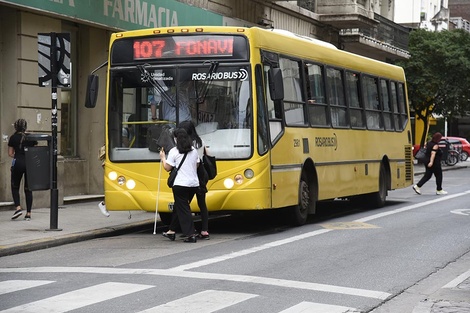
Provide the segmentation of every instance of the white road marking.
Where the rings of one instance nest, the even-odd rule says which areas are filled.
[[[470,215],[470,209],[461,209],[457,210],[454,210],[450,211],[451,213],[461,215],[467,216]]]
[[[468,191],[456,194],[448,195],[443,197],[439,197],[435,199],[422,202],[412,205],[408,206],[398,209],[385,212],[376,214],[363,218],[355,220],[355,221],[362,222],[366,222],[387,216],[395,214],[400,213],[430,205],[436,203],[449,200],[450,199],[470,194],[470,190],[468,190]]]
[[[245,275],[236,275],[200,272],[179,271],[164,269],[137,269],[115,268],[89,267],[36,267],[32,268],[10,268],[4,269],[0,268],[0,272],[6,272],[11,273],[15,272],[22,273],[73,273],[96,274],[140,275],[153,275],[162,276],[179,277],[208,280],[216,280],[237,282],[258,284],[288,288],[344,294],[384,300],[388,298],[391,294],[385,292],[353,288],[306,282],[280,279]]]
[[[255,297],[258,295],[244,293],[225,291],[206,290],[206,291],[201,292],[158,306],[139,312],[140,313],[175,313],[198,312],[202,312],[209,313],[217,311],[244,301]]]
[[[326,313],[324,312],[333,313],[361,313],[358,309],[341,306],[331,305],[316,303],[308,302],[302,302],[288,309],[284,310],[278,313]]]
[[[175,270],[180,271],[191,269],[216,263],[243,256],[286,244],[288,244],[300,240],[312,237],[326,233],[332,231],[332,229],[322,229],[310,232],[284,239],[264,244],[260,246],[254,247],[236,252],[212,258],[209,258],[195,262],[171,268],[171,270]]]
[[[456,278],[441,288],[453,288],[457,287],[457,286],[468,278],[470,277],[470,270],[460,275]]]
[[[32,288],[52,283],[55,281],[37,280],[8,280],[6,281],[1,281],[0,284],[0,295],[17,291]]]
[[[5,310],[0,312],[5,313],[15,312],[22,313],[57,313],[66,312],[114,298],[154,287],[154,286],[113,282],[109,282],[69,292],[48,298],[32,302]]]

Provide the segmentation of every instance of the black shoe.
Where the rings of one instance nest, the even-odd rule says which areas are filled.
[[[200,239],[208,240],[210,239],[210,235],[208,234],[204,234],[206,235],[199,233],[197,237]]]
[[[13,220],[17,218],[22,215],[22,211],[23,210],[20,209],[16,210],[11,218]]]
[[[185,240],[184,238],[184,242],[191,243],[196,243],[197,241],[197,236],[195,235],[191,235],[193,236],[188,236]]]
[[[171,240],[172,241],[174,241],[176,237],[175,233],[170,233],[170,234],[166,232],[163,232],[162,235],[167,238]]]

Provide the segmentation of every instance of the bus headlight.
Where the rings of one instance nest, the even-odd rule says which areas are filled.
[[[117,179],[118,186],[119,185],[121,186],[125,184],[126,180],[124,176],[119,176]]]
[[[254,171],[251,169],[246,169],[244,173],[244,176],[249,179],[253,178],[254,176]]]
[[[243,182],[243,176],[241,174],[237,174],[237,176],[236,174],[234,178],[235,182],[235,183],[240,184],[244,183]]]
[[[116,180],[118,175],[117,174],[115,171],[111,171],[108,175],[108,178],[113,181]]]
[[[134,180],[133,179],[129,179],[126,183],[126,187],[131,190],[135,188],[136,184]]]
[[[228,178],[224,180],[224,185],[227,189],[231,189],[234,185],[234,181],[232,179]]]

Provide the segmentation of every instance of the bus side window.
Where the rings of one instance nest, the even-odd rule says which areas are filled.
[[[366,112],[366,118],[367,128],[375,130],[383,129],[383,124],[381,119],[381,115],[378,97],[378,85],[377,78],[372,77],[368,76],[364,76],[363,79],[364,101]]]
[[[346,96],[348,101],[351,127],[356,128],[364,128],[365,124],[363,116],[363,112],[360,99],[360,85],[359,74],[357,73],[347,71],[345,72],[346,86]]]
[[[401,121],[401,130],[403,130],[408,122],[408,113],[406,107],[406,99],[405,88],[403,83],[399,83],[398,86],[398,101],[399,111],[402,118]]]
[[[347,118],[347,111],[345,99],[344,94],[342,71],[329,67],[327,69],[327,79],[328,97],[328,101],[330,105],[332,127],[348,127],[349,125]]]
[[[306,69],[307,71],[306,76],[308,79],[307,83],[308,85],[307,90],[308,108],[309,120],[311,125],[322,126],[328,125],[327,113],[328,111],[327,105],[325,99],[325,89],[324,82],[323,67],[319,65],[315,64],[306,64]]]
[[[399,131],[402,130],[401,125],[400,119],[401,119],[400,113],[398,107],[398,97],[396,85],[396,82],[391,81],[390,84],[390,95],[391,105],[393,113],[393,121],[395,130]]]
[[[305,106],[300,79],[300,62],[284,58],[280,58],[280,67],[283,74],[284,96],[284,110],[285,120],[287,125],[305,125],[306,121],[304,108]]]
[[[380,97],[383,109],[384,122],[386,131],[387,130],[392,130],[394,129],[393,118],[391,108],[389,90],[387,81],[383,79],[380,79]]]

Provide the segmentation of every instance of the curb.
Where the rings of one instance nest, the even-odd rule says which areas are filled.
[[[154,219],[147,220],[131,223],[116,226],[108,227],[60,236],[57,238],[46,238],[20,243],[2,246],[0,246],[0,257],[38,250],[45,249],[62,245],[79,242],[92,239],[114,236],[123,234],[130,231],[134,232],[147,229],[151,225],[155,223]]]

